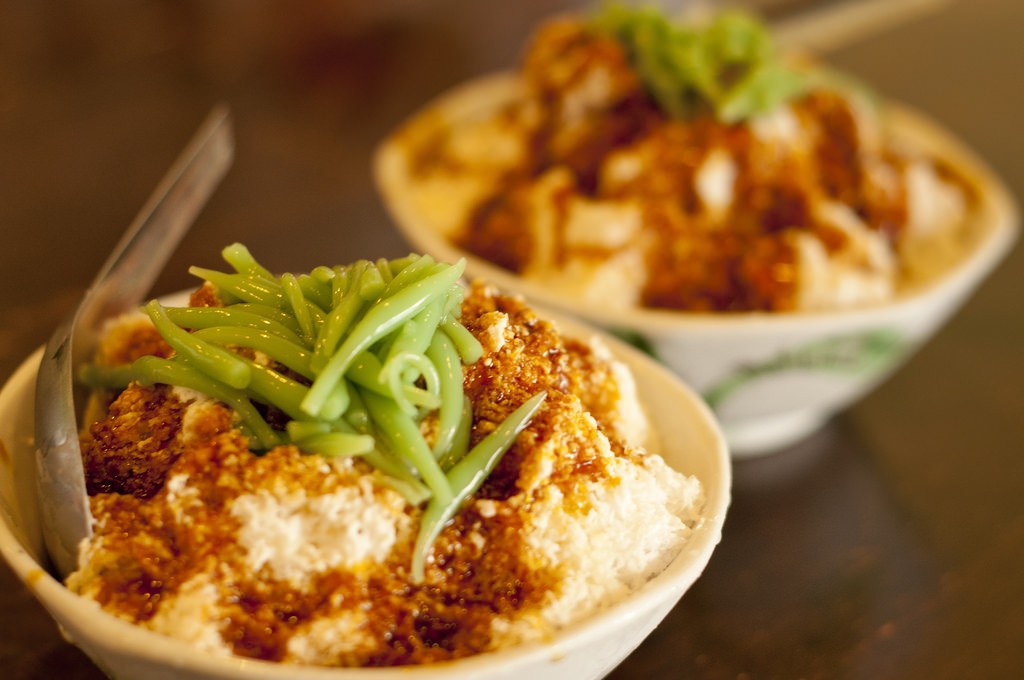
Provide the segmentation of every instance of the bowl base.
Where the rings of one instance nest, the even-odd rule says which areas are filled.
[[[823,425],[827,416],[816,409],[740,421],[736,423],[722,423],[732,458],[737,459],[751,458],[776,452],[791,445],[808,436]]]

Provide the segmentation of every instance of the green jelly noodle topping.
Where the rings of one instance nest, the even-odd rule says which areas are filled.
[[[129,366],[108,367],[91,364],[84,366],[79,379],[93,388],[123,388],[134,381],[147,385],[158,383],[194,389],[233,408],[254,449],[265,450],[287,443],[324,456],[359,456],[375,469],[378,480],[402,494],[412,505],[426,504],[411,564],[414,581],[423,580],[425,561],[439,532],[469,496],[475,493],[542,404],[547,393],[541,391],[519,407],[487,437],[471,448],[472,407],[463,390],[463,364],[472,364],[483,354],[480,344],[459,320],[464,291],[458,282],[466,263],[444,264],[427,255],[356,262],[348,266],[318,267],[306,274],[274,276],[254,259],[245,246],[233,243],[222,251],[233,273],[191,267],[190,272],[214,286],[224,307],[166,307],[154,299],[142,307],[175,354],[168,359],[145,355]],[[274,429],[263,415],[266,405],[276,408],[288,418],[284,430]],[[429,444],[421,432],[421,421],[436,412],[434,443]],[[236,351],[239,347],[254,351],[245,355],[268,357],[272,362],[255,361]]]
[[[731,124],[770,112],[783,103],[799,96],[814,85],[815,75],[786,63],[777,50],[768,29],[753,15],[739,10],[725,10],[714,15],[706,24],[694,25],[672,22],[659,10],[652,7],[628,7],[616,2],[605,4],[591,19],[591,29],[612,36],[622,43],[630,60],[650,94],[667,115],[677,118],[687,118],[709,110],[721,121]]]

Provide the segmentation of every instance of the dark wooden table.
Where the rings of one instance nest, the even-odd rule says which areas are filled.
[[[236,164],[157,285],[161,293],[193,285],[184,272],[188,264],[218,265],[218,250],[240,239],[269,265],[281,271],[366,256],[397,256],[406,250],[373,194],[367,163],[376,141],[423,100],[466,77],[509,65],[535,20],[566,5],[552,1],[481,3],[470,0],[342,2],[106,1],[35,2],[0,0],[0,380],[8,376],[69,309],[165,169],[215,101],[227,101],[235,113],[238,147]],[[1024,673],[1024,311],[1020,290],[1024,259],[1018,247],[950,324],[895,377],[806,442],[767,458],[736,464],[733,504],[722,543],[703,576],[652,637],[613,674],[613,678],[1010,678]],[[1017,194],[1024,185],[1024,53],[1018,35],[1024,8],[1017,0],[963,0],[936,14],[832,54],[832,60],[893,96],[931,112],[986,157]],[[101,678],[85,656],[62,641],[55,626],[6,566],[0,566],[0,675],[8,679]]]

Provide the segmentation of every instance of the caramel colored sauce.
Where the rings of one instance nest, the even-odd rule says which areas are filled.
[[[554,170],[571,173],[570,187],[550,199],[543,228],[553,232],[546,237],[555,247],[552,267],[567,261],[565,201],[574,198],[641,205],[643,223],[639,246],[645,254],[647,278],[638,301],[645,307],[701,311],[778,311],[796,308],[800,283],[793,237],[803,232],[819,238],[827,251],[842,248],[846,237],[813,209],[815,204],[826,200],[844,205],[871,230],[880,233],[895,249],[907,222],[906,188],[902,173],[907,159],[861,129],[851,100],[831,90],[814,90],[791,103],[792,117],[800,124],[796,145],[756,135],[749,124],[724,124],[707,112],[685,121],[668,119],[647,96],[616,40],[589,32],[583,24],[564,19],[540,28],[526,54],[520,73],[530,92],[521,104],[521,128],[531,140],[528,156],[470,211],[454,242],[464,249],[516,273],[525,272],[537,248],[531,231],[536,212],[536,182]],[[703,163],[716,150],[725,151],[735,166],[731,203],[725,209],[704,207],[696,182]],[[642,169],[628,178],[612,178],[608,170],[623,151],[642,163]],[[587,252],[587,246],[574,246],[573,257],[600,261],[615,255],[615,250]],[[579,99],[587,97],[595,81],[601,81],[604,94],[580,115]],[[880,174],[892,180],[881,185]]]
[[[581,483],[607,477],[607,465],[593,444],[596,434],[588,408],[618,452],[630,455],[614,431],[614,401],[619,397],[610,367],[584,344],[566,340],[516,298],[501,296],[481,285],[473,285],[464,303],[463,322],[481,338],[489,334],[495,313],[507,318],[500,345],[485,339],[485,358],[465,370],[465,386],[474,406],[473,443],[481,439],[522,402],[543,389],[549,398],[473,499],[445,528],[435,542],[423,583],[413,583],[409,571],[415,529],[400,539],[385,560],[314,572],[302,583],[283,578],[265,565],[254,573],[248,565],[246,549],[239,540],[240,520],[230,511],[237,498],[267,490],[301,493],[310,500],[365,482],[370,469],[359,460],[339,466],[284,445],[258,456],[249,450],[247,438],[231,426],[231,411],[213,402],[189,416],[188,437],[181,437],[185,407],[168,388],[130,386],[111,403],[107,418],[93,425],[85,437],[92,511],[98,520],[90,565],[94,577],[78,587],[111,613],[146,626],[189,584],[205,579],[217,590],[217,627],[224,644],[237,656],[287,662],[290,642],[313,623],[347,617],[357,622],[352,633],[363,641],[324,662],[350,666],[388,666],[429,663],[477,654],[494,646],[492,623],[498,618],[513,621],[538,608],[558,589],[563,576],[556,568],[540,564],[524,538],[534,500],[545,484],[558,485],[568,512],[585,512],[587,491]],[[395,493],[373,483],[372,495],[394,504]],[[405,505],[403,512],[417,528],[421,509]],[[548,480],[537,481],[539,469],[551,469]]]
[[[144,498],[153,495],[163,484],[167,472],[181,453],[176,442],[185,406],[169,395],[167,387],[146,387],[131,385],[111,404],[107,418],[90,426],[82,441],[83,457],[86,470],[87,489],[90,494],[105,493],[127,494]]]

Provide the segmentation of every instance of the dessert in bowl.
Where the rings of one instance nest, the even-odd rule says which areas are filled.
[[[571,313],[634,340],[682,376],[717,411],[735,455],[761,454],[797,441],[887,376],[941,325],[1006,253],[1017,234],[1017,208],[999,179],[954,137],[924,116],[875,95],[806,57],[778,53],[757,21],[741,15],[722,15],[700,28],[672,24],[655,12],[614,8],[592,18],[557,18],[538,29],[517,72],[493,74],[457,87],[421,109],[381,144],[374,164],[378,188],[401,231],[416,248],[445,258],[466,257],[468,271],[523,293],[535,304]]]
[[[67,634],[113,677],[442,677],[511,677],[528,671],[543,677],[599,677],[626,657],[701,573],[720,537],[729,495],[729,462],[723,438],[705,405],[673,376],[639,353],[570,321],[540,319],[523,301],[477,283],[465,291],[454,282],[462,270],[424,258],[359,263],[360,269],[324,268],[293,278],[271,276],[237,246],[226,251],[236,273],[199,271],[208,281],[189,301],[149,302],[143,314],[116,322],[83,377],[96,390],[82,444],[95,528],[65,586],[49,573],[32,492],[32,389],[38,354],[24,363],[0,394],[0,551]],[[449,431],[445,403],[453,393],[469,410],[464,441]],[[350,331],[319,333],[345,316],[353,323]],[[249,333],[255,314],[284,326],[255,321],[273,337]],[[206,343],[230,351],[206,365]],[[345,386],[350,402],[342,405],[328,384]],[[418,260],[419,274],[399,278],[400,270]],[[374,370],[338,366],[351,360],[360,366],[380,360]],[[358,311],[338,311],[350,293]],[[433,361],[440,377],[413,355]],[[277,312],[260,307],[278,300]]]

